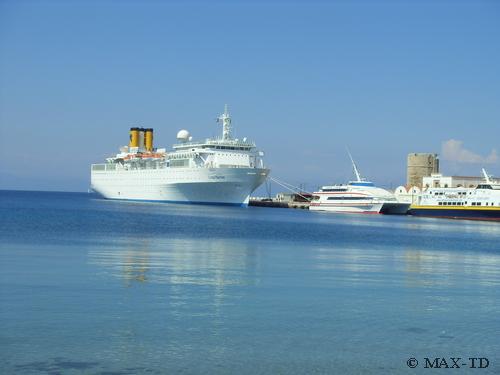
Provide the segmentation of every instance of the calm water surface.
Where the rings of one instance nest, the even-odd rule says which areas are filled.
[[[490,366],[473,372],[479,374],[500,373],[500,224],[405,217],[324,214],[300,210],[179,205],[118,202],[95,199],[86,194],[1,191],[0,196],[0,360],[5,374],[305,374],[470,373],[471,369],[440,370],[422,369],[424,357],[488,357]],[[413,356],[422,363],[415,369],[409,369],[405,362]]]

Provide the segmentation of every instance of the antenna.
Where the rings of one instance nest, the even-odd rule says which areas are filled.
[[[362,178],[361,178],[358,170],[356,165],[348,148],[346,147],[347,152],[352,163],[353,169],[356,176],[357,182],[361,182],[362,180]]]
[[[488,174],[487,173],[484,168],[482,168],[482,172],[484,177],[486,181],[486,183],[490,184],[493,182],[490,179]]]

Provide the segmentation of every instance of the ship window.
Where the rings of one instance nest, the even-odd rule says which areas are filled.
[[[179,159],[175,160],[171,160],[170,163],[170,167],[174,168],[181,167],[185,167],[189,166],[189,160],[187,159]]]
[[[105,170],[105,164],[93,164],[92,166],[92,170],[95,171],[101,171]]]
[[[328,197],[327,200],[362,200],[367,199],[367,197]]]
[[[481,202],[477,202],[476,204],[477,206],[481,206]]]
[[[438,205],[442,205],[442,202],[439,202]]]

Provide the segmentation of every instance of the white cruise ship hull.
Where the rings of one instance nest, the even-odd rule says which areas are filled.
[[[250,194],[265,181],[270,170],[263,168],[165,168],[161,169],[117,170],[91,171],[91,189],[101,196],[108,199],[155,201],[181,203],[232,205],[244,206],[248,204]]]

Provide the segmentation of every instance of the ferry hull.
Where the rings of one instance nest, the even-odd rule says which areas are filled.
[[[434,208],[430,207],[411,207],[409,213],[414,216],[433,217],[455,219],[483,220],[494,221],[500,221],[500,208],[470,208],[444,209],[441,207]]]
[[[396,203],[384,203],[381,210],[380,211],[381,214],[394,215],[406,215],[408,212],[410,205],[409,203],[404,203],[398,202]]]
[[[373,214],[379,214],[383,204],[381,203],[370,204],[348,205],[335,205],[322,203],[318,204],[311,203],[309,207],[310,211],[321,211],[341,213],[352,213]]]
[[[209,204],[247,206],[250,194],[264,182],[269,173],[269,169],[249,168],[184,168],[182,169],[164,169],[121,171],[93,171],[91,178],[91,189],[104,198],[108,199],[154,201],[178,203]]]

